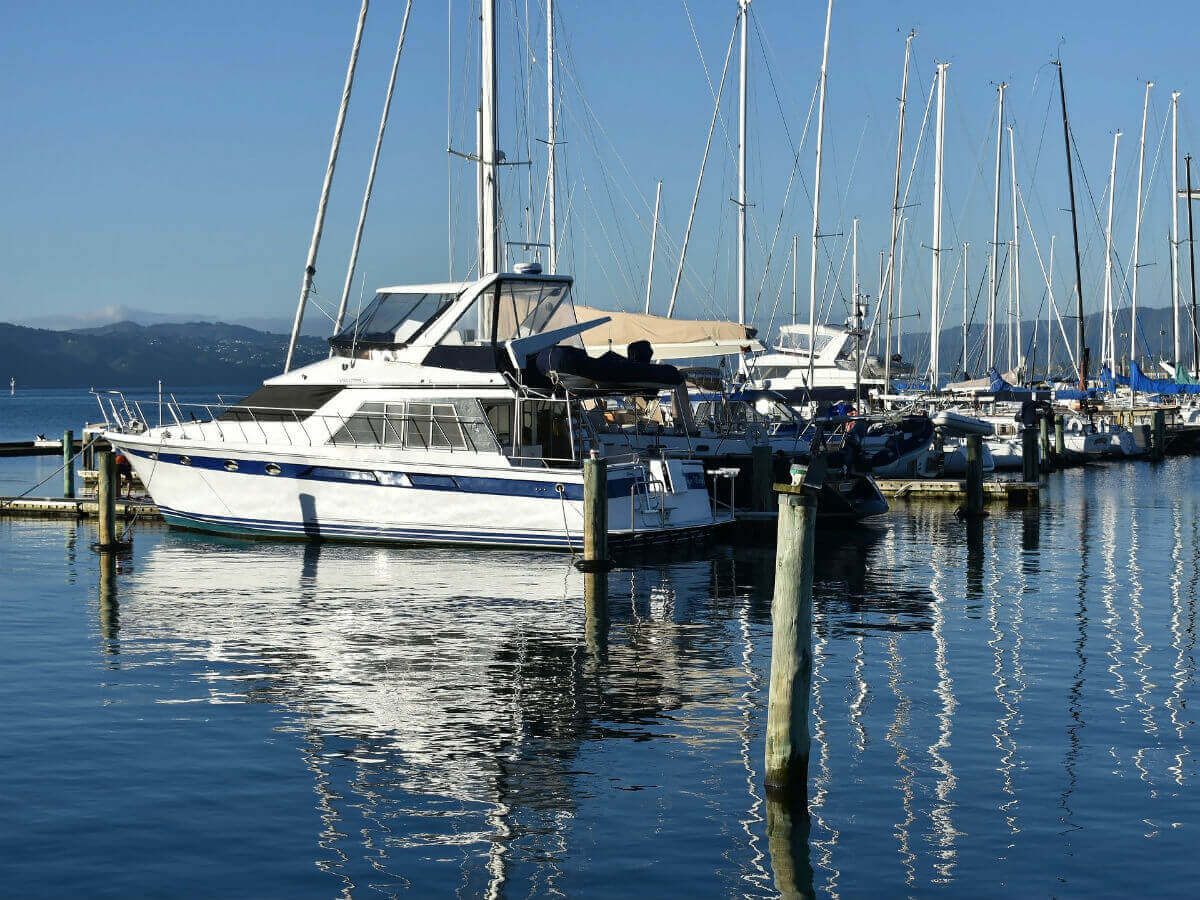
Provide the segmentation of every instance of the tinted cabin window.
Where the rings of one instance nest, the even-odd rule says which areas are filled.
[[[520,456],[562,460],[572,459],[571,430],[567,418],[567,407],[563,402],[540,401],[526,401],[521,404]]]
[[[360,447],[398,447],[429,450],[462,450],[478,452],[496,452],[498,448],[478,400],[472,398],[394,402],[364,402],[333,435],[330,444],[350,444]]]
[[[489,425],[503,448],[507,449],[512,446],[512,427],[514,407],[514,401],[507,399],[483,401],[486,418]]]
[[[220,421],[291,421],[302,420],[340,393],[342,389],[338,386],[304,385],[279,385],[275,386],[265,386],[237,403],[220,416]]]

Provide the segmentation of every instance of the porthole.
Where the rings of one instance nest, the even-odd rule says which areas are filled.
[[[272,463],[267,463],[264,469],[266,474],[274,476],[281,474],[281,468],[279,465]]]
[[[239,467],[238,462],[235,460],[229,459],[224,461],[224,469],[231,472],[236,472]]]
[[[190,458],[185,455],[181,455],[178,460],[179,464],[186,466],[190,466],[192,462]]]

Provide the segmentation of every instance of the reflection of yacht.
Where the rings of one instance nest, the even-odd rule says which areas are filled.
[[[488,276],[474,283],[383,288],[354,323],[332,339],[334,356],[269,380],[260,391],[222,412],[196,421],[178,404],[169,405],[174,423],[149,429],[114,405],[117,428],[106,436],[127,455],[169,523],[211,531],[350,539],[567,548],[582,541],[583,459],[600,445],[580,407],[580,397],[606,392],[590,369],[592,388],[563,389],[555,371],[537,364],[542,350],[573,350],[586,359],[578,338],[588,325],[576,323],[569,278],[532,273]],[[676,537],[713,524],[701,463],[677,459],[633,460],[613,461],[608,468],[609,519],[615,537]],[[610,376],[632,391],[648,379],[656,392],[673,367],[631,364]]]
[[[672,735],[681,727],[710,753],[714,741],[735,741],[740,722],[731,715],[733,648],[724,644],[724,617],[706,608],[733,602],[714,582],[720,572],[713,561],[628,572],[628,592],[612,610],[636,608],[637,622],[612,629],[596,623],[585,577],[559,556],[495,552],[481,578],[478,555],[465,550],[260,544],[248,550],[240,541],[179,534],[156,543],[121,578],[120,665],[127,668],[172,659],[185,675],[155,702],[177,704],[271,704],[270,719],[304,755],[322,822],[321,848],[335,852],[327,874],[428,894],[461,877],[463,896],[504,896],[496,888],[508,879],[547,877],[589,845],[572,827],[588,796],[588,753],[609,740],[630,745],[669,709]],[[643,775],[613,767],[593,779],[610,783]],[[693,623],[692,616],[713,623],[711,636]],[[288,777],[306,778],[297,760]]]
[[[851,328],[822,325],[815,327],[815,353],[810,354],[810,326],[804,323],[780,326],[778,340],[768,352],[746,359],[746,370],[755,385],[776,390],[795,390],[808,388],[810,355],[813,369],[812,387],[854,389],[856,384],[856,363],[858,350],[855,331]],[[869,356],[862,361],[861,386],[874,388],[883,386],[884,362],[877,357]],[[889,367],[894,377],[911,374],[914,367],[896,356]]]

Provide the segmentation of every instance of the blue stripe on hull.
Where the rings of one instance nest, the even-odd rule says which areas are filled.
[[[322,464],[277,463],[278,473],[273,476],[265,470],[269,461],[243,458],[227,458],[154,451],[122,445],[121,450],[127,454],[157,461],[165,465],[179,465],[240,475],[274,477],[409,489],[433,490],[508,496],[533,497],[558,500],[560,485],[563,499],[579,501],[583,499],[582,483],[457,474],[453,475],[399,471],[359,467],[345,467]],[[635,477],[620,474],[608,480],[608,497],[613,498],[628,497],[636,482]],[[398,478],[409,478],[411,487],[398,483]],[[236,463],[237,468],[229,469],[226,463]]]

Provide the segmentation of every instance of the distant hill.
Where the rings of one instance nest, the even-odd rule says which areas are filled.
[[[0,323],[0,376],[5,382],[10,377],[29,387],[152,386],[160,379],[175,387],[257,382],[280,373],[288,337],[237,325],[207,322],[142,325],[126,321],[96,327],[59,331]],[[322,338],[302,337],[297,350],[297,364],[305,364],[327,355],[328,343]]]
[[[1138,357],[1143,368],[1160,376],[1156,363],[1157,359],[1169,359],[1173,350],[1171,307],[1148,307],[1138,310]],[[943,323],[939,345],[941,373],[955,377],[961,376],[962,355],[961,310],[951,309]],[[922,319],[905,321],[902,350],[906,359],[927,367],[929,356],[929,334],[923,324],[928,318],[922,309]],[[1044,317],[1037,323],[1027,320],[1023,323],[1024,353],[1037,373],[1045,372],[1046,326]],[[1058,321],[1052,322],[1053,371],[1066,373],[1071,368],[1070,355],[1063,340],[1064,329],[1074,351],[1076,320],[1074,316],[1063,315],[1061,331]],[[1101,362],[1101,314],[1089,312],[1085,321],[1087,343],[1091,349],[1091,373],[1097,373]],[[985,328],[975,323],[969,329],[967,370],[973,377],[985,374],[980,361]],[[1126,309],[1119,311],[1116,322],[1118,368],[1126,369],[1129,346],[1130,312]],[[1183,356],[1187,362],[1192,359],[1192,330],[1190,312],[1181,315]],[[995,346],[997,356],[1002,362],[1007,359],[1007,336],[1001,323]]]

